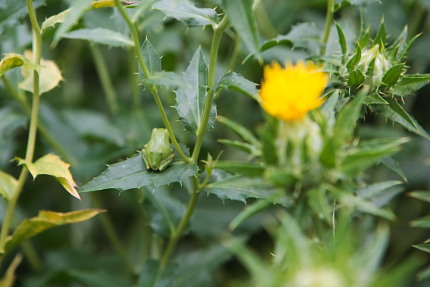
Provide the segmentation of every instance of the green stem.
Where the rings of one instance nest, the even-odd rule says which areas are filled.
[[[115,0],[116,6],[129,27],[132,37],[134,44],[134,51],[138,59],[138,62],[146,78],[149,79],[152,77],[151,73],[147,66],[143,57],[140,51],[140,41],[137,29],[125,9],[122,5],[119,0]],[[180,147],[178,142],[175,136],[169,120],[166,113],[161,100],[158,94],[158,90],[154,86],[150,86],[149,89],[153,95],[167,130],[168,130],[169,136],[172,142],[181,158],[186,162],[191,162],[190,158],[184,153]]]
[[[95,64],[97,72],[99,76],[102,87],[107,98],[107,102],[109,107],[112,114],[113,115],[117,114],[119,108],[118,106],[117,95],[110,80],[110,79],[106,63],[99,48],[96,44],[90,45],[90,50],[94,59]]]
[[[334,13],[334,8],[335,0],[328,0],[327,7],[327,12],[326,17],[325,28],[322,41],[323,41],[323,46],[321,54],[324,55],[325,55],[326,50],[327,46],[333,21]]]
[[[210,54],[210,60],[208,76],[208,86],[209,88],[204,111],[202,123],[197,133],[197,137],[195,145],[192,156],[193,163],[197,163],[201,148],[204,136],[207,129],[208,124],[213,103],[213,99],[215,95],[215,91],[212,89],[215,83],[216,69],[218,51],[221,39],[225,29],[227,28],[229,22],[227,16],[224,16],[220,23],[214,27],[214,34],[213,36]]]
[[[37,131],[40,97],[39,88],[39,75],[38,71],[34,70],[33,75],[33,101],[32,106],[28,140],[27,143],[27,148],[25,158],[27,162],[33,162]],[[7,237],[14,213],[17,202],[26,180],[28,176],[28,171],[24,166],[19,177],[17,186],[11,198],[8,203],[6,212],[0,234],[0,256],[4,256],[4,249]],[[34,34],[33,47],[34,63],[37,67],[40,63],[42,52],[42,37],[40,28],[37,19],[32,0],[27,0],[27,5]]]
[[[183,233],[188,225],[192,215],[195,209],[200,193],[196,189],[192,194],[191,198],[188,205],[186,213],[182,219],[179,225],[173,233],[170,239],[167,247],[163,255],[160,265],[160,272],[162,272],[166,266],[170,259],[174,251],[178,241],[181,237]]]
[[[128,53],[129,55],[129,73],[131,89],[132,99],[132,107],[135,111],[141,107],[141,99],[139,91],[138,79],[137,75],[138,71],[138,66],[135,60],[135,58],[134,53]]]

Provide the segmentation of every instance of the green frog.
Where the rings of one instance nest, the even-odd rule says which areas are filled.
[[[160,171],[164,171],[175,157],[173,150],[170,145],[170,138],[167,130],[163,128],[154,128],[152,131],[151,137],[149,141],[142,150],[142,154],[147,170]]]

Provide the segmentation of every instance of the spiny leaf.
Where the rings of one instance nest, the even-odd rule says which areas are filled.
[[[206,109],[208,69],[203,53],[199,47],[195,53],[185,73],[185,84],[177,89],[176,96],[177,104],[175,107],[178,112],[180,119],[188,130],[197,132],[201,127],[205,109]],[[212,106],[210,118],[208,126],[211,127],[215,121],[216,111],[214,104]]]
[[[161,60],[158,54],[148,39],[146,38],[142,46],[141,51],[142,54],[148,69],[151,75],[155,73],[163,72],[162,71],[162,69]],[[144,75],[142,75],[142,78],[144,78]]]
[[[196,174],[198,170],[198,166],[193,164],[187,164],[180,162],[172,164],[164,172],[156,172],[146,170],[144,161],[140,153],[122,162],[111,165],[101,174],[85,185],[80,190],[80,192],[88,192],[109,189],[115,189],[122,191],[135,188],[148,187],[155,189],[159,187],[167,185],[174,182],[181,182],[190,177]]]
[[[199,8],[194,5],[191,1],[187,0],[161,0],[153,5],[153,9],[159,10],[168,16],[176,19],[182,21],[191,26],[214,25],[216,22],[217,15],[214,9],[203,8]]]
[[[71,12],[71,10],[70,8],[63,11],[58,14],[52,16],[46,19],[45,20],[42,24],[41,28],[41,32],[44,33],[46,29],[50,28],[48,27],[53,27],[57,24],[59,23],[63,23]]]
[[[422,87],[430,83],[430,74],[419,74],[415,75],[407,75],[403,76],[401,80],[397,82],[395,86],[392,87],[390,91],[395,95],[402,96],[406,96],[415,92],[421,88]]]
[[[5,55],[5,56],[0,62],[0,77],[2,76],[8,71],[14,68],[24,65],[24,59],[21,55],[13,53],[9,53]]]
[[[404,65],[402,62],[401,64],[399,64],[395,65],[388,70],[384,75],[382,79],[382,82],[386,85],[391,86],[397,83],[403,71]]]
[[[130,47],[134,46],[133,41],[126,36],[118,32],[111,30],[103,28],[96,28],[94,29],[81,29],[75,30],[71,32],[63,34],[62,38],[77,39],[86,40],[91,42],[96,43],[102,44],[110,46],[117,47],[125,46]]]
[[[13,235],[8,237],[5,246],[5,252],[8,252],[23,241],[28,239],[44,231],[53,227],[57,226],[85,221],[95,216],[100,213],[104,212],[104,210],[96,209],[88,209],[84,210],[74,211],[66,213],[62,213],[50,211],[40,211],[37,217],[26,219],[20,223],[14,232]]]
[[[224,75],[219,81],[217,85],[216,89],[220,89],[222,88],[234,90],[241,92],[250,96],[254,99],[258,101],[259,101],[258,93],[258,89],[256,88],[256,84],[250,81],[238,74],[234,72],[228,72],[230,73]]]
[[[0,171],[0,194],[8,200],[10,200],[14,193],[16,189],[18,182],[13,176],[9,174],[2,171]]]
[[[32,175],[34,179],[39,175],[47,175],[55,177],[62,186],[73,196],[79,199],[81,198],[75,188],[77,186],[69,170],[70,165],[62,161],[57,155],[51,154],[47,154],[39,159],[33,163],[27,161],[23,159],[18,159],[19,164],[25,164]]]

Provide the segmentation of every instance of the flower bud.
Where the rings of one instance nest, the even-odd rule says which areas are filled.
[[[370,75],[372,84],[378,86],[382,84],[382,79],[386,71],[388,71],[391,67],[391,63],[389,59],[380,51],[379,46],[380,45],[376,45],[369,49],[362,50],[360,62],[358,63],[357,68],[361,70],[365,75],[368,71],[372,71]],[[373,61],[373,68],[371,66]]]

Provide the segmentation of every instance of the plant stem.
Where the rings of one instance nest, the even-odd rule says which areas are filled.
[[[325,55],[326,49],[330,34],[332,24],[334,15],[334,8],[335,0],[328,0],[327,7],[327,12],[326,17],[325,28],[322,41],[323,42],[323,46],[322,50],[321,55]]]
[[[117,114],[119,108],[118,106],[117,95],[110,80],[110,79],[106,63],[99,48],[96,44],[90,45],[90,50],[94,60],[97,72],[99,76],[102,87],[106,96],[108,105],[110,109],[112,115]]]
[[[129,27],[132,37],[134,44],[134,51],[138,59],[138,62],[146,78],[150,79],[152,75],[146,64],[144,59],[140,51],[140,46],[141,46],[137,29],[122,5],[119,0],[115,0],[116,6]],[[184,153],[180,147],[178,142],[175,136],[169,120],[166,113],[161,100],[158,94],[158,91],[155,86],[149,86],[149,89],[153,95],[161,115],[164,123],[169,134],[171,140],[181,158],[186,162],[191,162],[190,158]]]
[[[220,23],[214,27],[214,33],[211,46],[210,56],[210,60],[208,76],[208,85],[209,89],[205,105],[204,113],[202,123],[197,133],[197,137],[195,145],[192,156],[193,163],[197,163],[201,148],[203,140],[205,134],[207,129],[211,111],[213,103],[213,99],[215,95],[215,91],[212,89],[215,83],[216,69],[218,51],[221,39],[225,29],[227,28],[229,22],[227,16],[224,16]]]
[[[31,113],[29,132],[27,144],[25,159],[28,163],[33,161],[37,132],[40,96],[39,91],[39,73],[35,69],[33,72],[33,99]],[[19,177],[17,186],[7,205],[7,209],[0,234],[0,256],[3,257],[6,240],[13,217],[17,202],[26,180],[28,176],[28,171],[26,167],[23,167]],[[37,67],[40,63],[42,52],[42,37],[40,28],[37,19],[32,0],[27,0],[27,5],[34,34],[33,48],[34,63]]]

